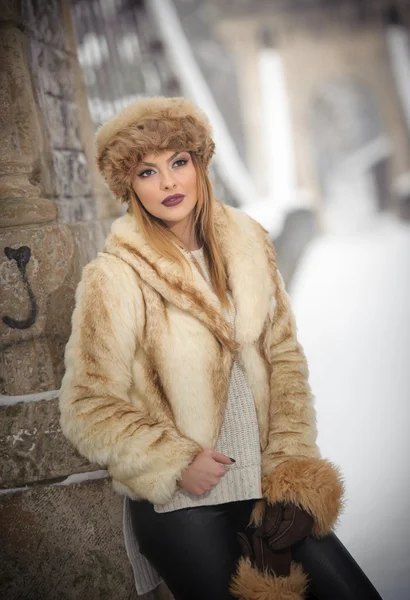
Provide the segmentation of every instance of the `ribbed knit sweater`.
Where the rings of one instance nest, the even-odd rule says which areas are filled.
[[[215,450],[235,459],[236,463],[226,467],[226,473],[215,487],[202,496],[196,496],[182,489],[178,490],[171,501],[163,505],[154,505],[156,512],[162,513],[184,508],[200,506],[222,504],[227,502],[261,498],[261,457],[257,416],[252,393],[242,366],[237,359],[233,365],[231,376],[225,416]],[[206,278],[207,283],[211,286],[211,281],[203,250],[199,249],[185,255],[196,269],[195,260],[200,265],[200,273]],[[231,310],[224,310],[225,317],[234,327],[235,315],[235,308],[230,296]]]

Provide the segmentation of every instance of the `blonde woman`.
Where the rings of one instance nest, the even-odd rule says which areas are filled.
[[[267,233],[248,216],[215,200],[207,170],[215,149],[209,123],[196,106],[184,98],[150,98],[135,102],[101,127],[97,135],[98,165],[113,193],[128,205],[128,213],[114,222],[103,252],[85,268],[78,288],[60,400],[62,431],[88,460],[106,467],[118,492],[126,495],[134,539],[146,561],[134,561],[139,592],[147,591],[156,574],[163,578],[177,600],[223,600],[234,597],[250,600],[300,600],[307,597],[336,600],[380,598],[362,572],[332,532],[342,503],[342,484],[337,468],[321,457],[316,442],[315,416],[305,357],[297,339],[294,319]]]

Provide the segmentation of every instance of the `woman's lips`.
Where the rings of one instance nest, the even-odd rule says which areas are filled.
[[[177,205],[181,203],[185,197],[184,195],[178,194],[166,198],[166,199],[162,201],[162,204],[167,207],[172,207]]]

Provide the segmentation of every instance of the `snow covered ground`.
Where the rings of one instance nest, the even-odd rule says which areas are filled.
[[[305,253],[289,290],[297,321],[299,336],[308,358],[318,415],[319,443],[323,455],[341,465],[346,479],[347,505],[338,530],[338,535],[373,582],[385,600],[410,600],[410,288],[410,225],[398,222],[388,216],[378,216],[366,232],[324,236],[314,241]]]

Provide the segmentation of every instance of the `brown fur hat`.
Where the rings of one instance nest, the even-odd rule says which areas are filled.
[[[164,97],[151,97],[138,100],[129,105],[100,127],[96,134],[97,160],[98,166],[112,192],[118,198],[128,202],[131,171],[147,153],[165,150],[185,150],[196,154],[207,168],[214,153],[214,145],[211,128],[207,118],[192,101],[181,97],[172,98]]]

